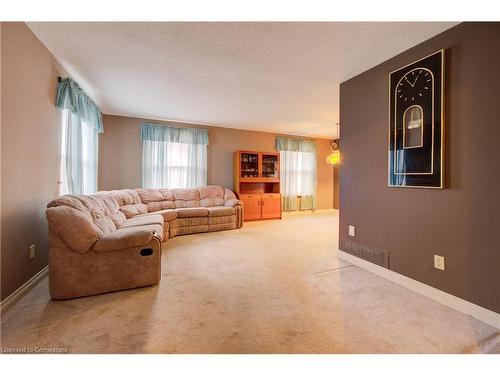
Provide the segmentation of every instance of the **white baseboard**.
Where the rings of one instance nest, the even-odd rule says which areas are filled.
[[[500,314],[487,309],[435,288],[370,262],[342,251],[338,249],[338,256],[343,259],[353,264],[404,287],[418,293],[458,311],[471,316],[500,330]]]
[[[0,313],[3,313],[12,306],[31,290],[47,275],[48,271],[48,265],[40,271],[20,287],[6,298],[0,304]]]

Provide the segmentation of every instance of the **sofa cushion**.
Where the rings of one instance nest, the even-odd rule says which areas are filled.
[[[203,207],[204,207],[223,206],[225,202],[223,198],[207,198],[200,200],[200,206]]]
[[[89,210],[93,216],[94,222],[103,232],[105,234],[116,229],[117,226],[121,225],[126,219],[125,215],[119,210],[119,205],[112,195],[107,192],[100,192],[92,195],[80,195],[76,196]]]
[[[224,189],[219,186],[207,186],[203,187],[198,188],[200,195],[200,206],[205,207],[220,206],[224,206]]]
[[[141,203],[145,204],[148,208],[148,212],[157,211],[167,209],[173,209],[174,205],[172,192],[168,189],[135,189],[139,195]]]
[[[140,188],[135,190],[138,194],[142,203],[146,204],[152,202],[169,201],[173,201],[174,198],[170,189],[144,189]]]
[[[195,207],[193,208],[180,208],[176,209],[177,215],[179,217],[199,217],[208,216],[208,209],[203,207]]]
[[[148,213],[148,209],[146,205],[141,203],[137,204],[133,204],[127,205],[120,207],[120,211],[122,211],[125,215],[127,219],[139,215]]]
[[[122,189],[120,190],[114,190],[109,192],[115,199],[120,207],[127,205],[129,205],[140,204],[141,202],[138,192],[132,189]]]
[[[151,224],[149,225],[137,226],[120,228],[101,237],[93,246],[93,250],[101,252],[111,251],[135,247],[145,246],[151,242],[155,235],[160,241],[163,237],[163,226],[158,224]]]
[[[146,213],[138,216],[160,215],[164,216],[163,217],[164,222],[168,222],[173,220],[177,218],[178,215],[176,210],[172,209],[165,209],[167,210],[162,210],[153,212],[151,213]]]
[[[103,236],[103,232],[95,225],[89,214],[68,206],[59,206],[55,207],[49,207],[46,211],[46,216],[50,227],[64,242],[70,248],[79,253],[84,253],[89,250],[100,237]]]
[[[159,202],[150,202],[146,204],[148,212],[153,212],[168,209],[173,209],[174,207],[174,202],[170,201],[163,201]]]
[[[112,232],[116,230],[116,225],[110,217],[106,216],[102,216],[100,217],[94,218],[94,224],[102,230],[103,234],[106,234]]]
[[[162,215],[152,214],[148,214],[146,215],[136,216],[125,221],[120,227],[121,228],[128,227],[145,225],[152,224],[158,224],[163,225],[164,221],[164,220]]]
[[[208,207],[208,216],[212,217],[217,216],[224,216],[235,215],[235,211],[234,207],[217,206],[215,207]]]
[[[173,195],[169,189],[134,189],[138,194],[140,198],[141,202],[147,206],[147,211],[151,212],[174,208]]]
[[[185,188],[183,189],[171,189],[172,194],[174,199],[174,204],[175,208],[183,208],[200,207],[200,195],[198,189],[189,189]]]

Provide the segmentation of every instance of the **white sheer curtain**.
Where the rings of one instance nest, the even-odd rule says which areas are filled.
[[[143,144],[142,177],[142,185],[146,188],[192,188],[207,185],[207,157],[208,133],[207,129],[191,128],[180,128],[168,126],[145,124],[141,130],[141,137]]]
[[[143,141],[143,187],[148,188],[192,188],[205,185],[207,184],[207,145],[181,143],[158,141]]]
[[[299,210],[299,201],[297,196],[301,195],[301,209],[312,209],[316,208],[317,172],[317,168],[316,153],[307,152],[285,151],[280,151],[280,177],[281,191],[283,203],[283,211]]]
[[[69,109],[63,109],[62,114],[61,162],[60,169],[61,180],[60,183],[60,194],[90,194],[97,191],[98,131],[94,126],[86,122],[80,117],[71,112]]]
[[[316,209],[317,183],[317,149],[315,141],[301,139],[297,139],[280,136],[276,138],[276,148],[280,153],[280,186],[282,197],[282,207],[284,211],[299,210],[299,200],[298,196],[300,196],[300,209]]]
[[[60,194],[89,194],[97,191],[98,134],[103,132],[102,116],[99,108],[74,80],[70,78],[58,78],[55,106],[62,111],[61,135]]]

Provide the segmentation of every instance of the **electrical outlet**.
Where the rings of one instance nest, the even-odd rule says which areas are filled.
[[[351,225],[349,225],[348,230],[348,232],[349,236],[354,237],[355,237],[355,226]]]
[[[31,261],[34,257],[35,259],[35,244],[33,244],[29,246],[29,258]]]
[[[436,269],[445,270],[445,259],[443,256],[435,255],[434,256],[434,266]]]

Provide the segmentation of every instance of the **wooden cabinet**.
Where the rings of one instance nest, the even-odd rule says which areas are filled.
[[[244,205],[244,221],[253,220],[281,218],[280,172],[279,153],[275,152],[241,151],[236,151],[234,155],[234,189],[240,199]]]

